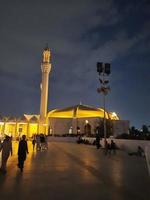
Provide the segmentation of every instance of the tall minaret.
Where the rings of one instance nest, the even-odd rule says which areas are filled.
[[[50,54],[50,50],[47,45],[43,52],[41,68],[42,74],[41,92],[41,96],[40,111],[40,121],[43,121],[44,122],[46,118],[47,112],[48,97],[48,93],[49,77],[49,72],[51,71]]]

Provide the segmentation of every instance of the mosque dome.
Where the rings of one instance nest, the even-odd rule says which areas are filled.
[[[104,110],[100,108],[95,108],[90,106],[79,104],[74,106],[68,107],[61,109],[56,109],[49,112],[48,113],[47,118],[98,118],[96,117],[103,118],[104,116]],[[106,114],[106,119],[120,120],[119,119],[119,118],[114,112],[112,113],[106,111],[105,116]]]

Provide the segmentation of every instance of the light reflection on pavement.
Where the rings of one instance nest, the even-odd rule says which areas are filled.
[[[98,150],[93,146],[84,145],[72,143],[54,142],[50,142],[48,150],[40,152],[33,151],[31,142],[28,142],[29,149],[29,153],[25,162],[24,172],[22,174],[17,167],[17,154],[18,142],[13,142],[13,156],[9,158],[7,168],[7,175],[0,175],[0,199],[4,199],[6,200],[11,198],[11,200],[18,199],[36,200],[41,199],[50,199],[54,200],[61,199],[71,200],[78,199],[86,200],[91,199],[98,200],[100,199],[105,200],[121,200],[125,199],[128,200],[133,199],[137,200],[146,199],[150,193],[149,189],[150,181],[146,165],[146,161],[142,158],[128,156],[125,152],[118,151],[116,155],[105,156],[102,149]]]

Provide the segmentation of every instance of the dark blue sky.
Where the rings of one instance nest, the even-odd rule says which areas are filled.
[[[111,91],[107,97],[107,101],[106,106],[109,111],[115,111],[123,119],[127,119],[138,128],[145,124],[150,125],[150,24],[150,0],[126,0],[122,1],[116,0],[54,0],[28,0],[24,1],[10,0],[1,0],[0,9],[0,87],[1,94],[0,99],[0,114],[20,116],[24,113],[39,113],[40,103],[41,61],[42,50],[48,41],[51,50],[52,58],[52,71],[50,75],[49,88],[49,109],[60,108],[77,104],[81,102],[85,104],[98,107],[102,107],[102,96],[96,92],[99,85],[96,67],[96,62],[110,62],[112,66],[112,72],[110,76],[110,81]]]

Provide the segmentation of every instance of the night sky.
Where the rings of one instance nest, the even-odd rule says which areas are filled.
[[[81,103],[87,105],[98,107],[103,107],[102,96],[96,91],[99,86],[98,75],[96,69],[96,62],[111,62],[111,75],[109,75],[111,91],[108,95],[106,104],[107,110],[116,112],[123,119],[130,120],[130,124],[140,128],[143,124],[150,125],[150,0],[139,0],[80,0],[28,0],[24,1],[8,0],[1,0],[0,7],[0,108],[0,114],[5,115],[22,116],[23,113],[30,114],[39,114],[40,103],[41,61],[43,49],[48,42],[51,53],[52,70],[50,75],[49,84],[49,91],[48,110],[75,105]]]

